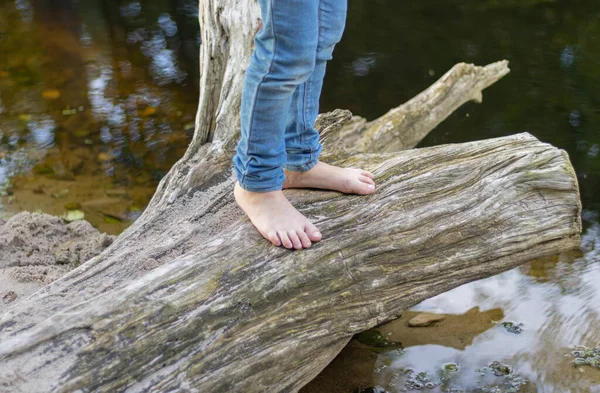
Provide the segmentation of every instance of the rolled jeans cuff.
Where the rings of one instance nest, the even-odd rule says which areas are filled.
[[[315,158],[314,160],[304,164],[296,165],[290,165],[288,164],[284,165],[284,169],[291,171],[298,172],[305,172],[313,168],[318,163],[318,159]]]
[[[282,190],[282,186],[285,179],[285,176],[282,169],[280,175],[274,178],[267,180],[251,175],[242,173],[235,168],[235,173],[238,183],[242,189],[251,192],[263,193]]]
[[[307,151],[300,151],[296,152],[293,150],[287,150],[287,161],[284,165],[284,169],[296,172],[305,172],[313,168],[318,162],[318,158],[322,150],[322,145],[321,147],[320,142],[317,146],[312,148]]]

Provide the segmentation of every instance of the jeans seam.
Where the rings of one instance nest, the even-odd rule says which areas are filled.
[[[312,156],[313,146],[308,146],[306,142],[307,128],[314,128],[314,124],[308,124],[308,103],[307,103],[310,91],[310,80],[312,77],[312,73],[309,79],[305,83],[303,104],[304,102],[303,111],[303,131],[301,137],[301,144],[305,149],[309,147],[310,151],[309,155],[312,162]],[[317,28],[318,32],[317,37],[317,45],[315,55],[315,62],[320,48],[319,47],[323,41],[322,32],[321,19],[322,21],[322,0],[319,0],[317,20]]]
[[[303,108],[302,112],[303,118],[303,124],[301,136],[300,140],[302,145],[305,145],[305,138],[307,131],[308,124],[307,123],[307,106],[308,92],[310,88],[310,83],[309,85],[310,76],[309,79],[305,82],[303,91],[304,95],[303,100]]]
[[[318,32],[317,49],[317,54],[321,48],[320,49],[320,44],[324,41],[322,35],[322,28],[321,24],[322,18],[322,0],[319,0],[318,10],[317,23]],[[316,58],[316,53],[315,56]]]
[[[271,10],[270,17],[272,26],[271,31],[273,38],[273,54],[270,61],[269,68],[266,74],[263,74],[260,81],[257,85],[253,100],[251,112],[250,119],[248,123],[248,135],[247,140],[250,141],[256,105],[260,87],[264,81],[265,77],[271,73],[277,51],[277,43],[275,31],[275,25],[273,19],[274,8],[273,4],[273,0],[269,0]],[[250,159],[247,157],[244,168],[245,172],[247,172],[249,164]]]

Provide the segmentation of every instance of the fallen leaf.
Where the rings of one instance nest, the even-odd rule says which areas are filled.
[[[114,159],[114,156],[111,154],[110,153],[100,152],[97,157],[97,160],[100,161],[110,161]]]
[[[42,93],[42,97],[46,99],[56,99],[60,97],[60,91],[56,89],[47,89],[49,90],[44,90]]]
[[[141,115],[142,117],[146,117],[151,115],[155,113],[156,112],[156,108],[149,106],[142,111]]]
[[[70,222],[79,220],[83,220],[85,216],[84,212],[80,210],[71,210],[62,216],[62,217],[65,221]]]

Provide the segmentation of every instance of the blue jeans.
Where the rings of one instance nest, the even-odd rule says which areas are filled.
[[[280,190],[285,179],[283,169],[302,172],[310,169],[317,164],[321,148],[318,131],[313,126],[319,111],[319,102],[327,61],[331,59],[334,47],[341,39],[346,21],[347,0],[259,0],[263,24],[263,28],[254,39],[255,48],[246,72],[241,105],[241,137],[234,160],[234,168],[239,184],[246,190],[254,192],[266,192]]]

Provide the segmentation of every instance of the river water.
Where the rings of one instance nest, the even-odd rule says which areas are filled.
[[[198,96],[198,55],[199,35],[197,19],[197,2],[187,0],[175,1],[152,1],[145,4],[112,0],[60,1],[36,0],[0,0],[0,189],[6,196],[2,201],[2,209],[8,214],[23,210],[34,211],[39,210],[60,216],[70,211],[83,212],[87,220],[103,232],[119,233],[137,217],[149,201],[159,180],[183,154],[192,136]]]
[[[483,104],[467,103],[420,143],[425,146],[503,136],[525,131],[568,152],[577,173],[582,195],[584,232],[581,249],[536,261],[494,277],[468,284],[423,302],[400,319],[377,329],[388,341],[402,342],[403,350],[382,351],[355,339],[304,392],[397,392],[409,391],[425,384],[424,391],[514,392],[600,392],[600,369],[585,365],[574,366],[574,346],[600,347],[600,5],[592,0],[448,0],[441,2],[422,0],[350,0],[346,32],[329,65],[322,100],[322,111],[345,107],[371,120],[419,93],[460,60],[481,65],[508,58],[512,73],[485,91]],[[40,0],[0,0],[0,214],[11,215],[22,210],[38,210],[59,215],[78,210],[100,230],[118,234],[143,211],[158,181],[185,150],[192,134],[197,98],[197,50],[199,43],[196,2],[186,0],[137,2],[106,0],[47,2]],[[445,315],[445,319],[431,327],[407,328],[407,320],[425,310]]]

